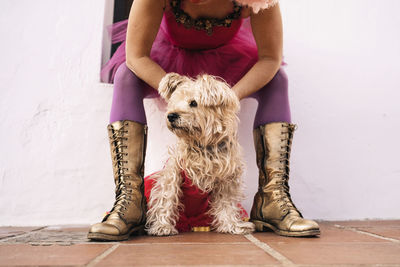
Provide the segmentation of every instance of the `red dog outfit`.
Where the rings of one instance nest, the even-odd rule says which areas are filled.
[[[210,226],[213,219],[211,215],[208,212],[210,208],[209,205],[210,198],[209,194],[204,192],[194,185],[193,185],[191,180],[189,179],[184,171],[181,171],[182,183],[181,187],[183,194],[180,202],[184,204],[184,210],[180,211],[179,220],[177,221],[176,228],[179,232],[187,232],[191,231],[195,227],[205,227]],[[153,177],[154,173],[144,178],[145,190],[145,196],[148,203],[151,192],[152,187],[154,186],[155,180]],[[238,205],[241,209],[241,215],[244,220],[248,219],[248,214],[240,204]]]

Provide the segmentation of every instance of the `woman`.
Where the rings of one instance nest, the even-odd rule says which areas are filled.
[[[113,57],[125,59],[127,64],[112,59],[104,70],[107,72],[118,67],[114,77],[114,91],[110,122],[108,127],[114,168],[114,177],[116,185],[116,200],[112,209],[102,222],[92,226],[87,237],[92,239],[111,240],[123,240],[128,238],[130,234],[142,231],[145,223],[146,202],[143,193],[143,168],[145,155],[147,134],[146,119],[143,104],[143,97],[157,97],[156,89],[162,79],[169,71],[193,77],[201,73],[205,73],[219,76],[229,83],[239,99],[254,97],[259,103],[254,123],[254,136],[259,172],[259,189],[254,198],[254,202],[251,212],[251,219],[259,232],[269,228],[278,234],[288,236],[307,236],[320,234],[317,222],[303,219],[290,198],[288,182],[289,174],[289,158],[294,126],[291,122],[287,88],[287,77],[281,68],[282,58],[282,22],[278,0],[243,0],[239,2],[228,0],[135,0],[132,6],[127,27],[126,42],[126,56],[122,48]]]

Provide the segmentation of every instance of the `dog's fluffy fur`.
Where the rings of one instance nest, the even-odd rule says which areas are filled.
[[[179,138],[177,144],[169,150],[170,158],[162,171],[156,174],[154,187],[152,188],[147,215],[147,232],[152,235],[172,235],[178,233],[175,226],[179,216],[179,211],[184,208],[180,202],[181,192],[181,170],[185,170],[188,176],[199,189],[210,194],[210,214],[213,218],[212,229],[218,232],[236,234],[245,234],[254,231],[254,224],[242,220],[238,204],[243,198],[241,177],[243,170],[243,163],[241,159],[240,147],[237,141],[237,132],[239,101],[234,93],[225,82],[209,75],[203,75],[194,80],[174,73],[170,73],[160,81],[159,93],[168,102],[167,121],[168,128]]]

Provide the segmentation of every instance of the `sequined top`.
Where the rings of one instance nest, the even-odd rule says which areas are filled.
[[[224,18],[219,19],[217,18],[202,18],[194,19],[188,14],[183,10],[181,8],[181,0],[171,0],[171,8],[177,22],[182,24],[188,29],[193,27],[197,30],[204,30],[208,35],[212,35],[214,26],[219,26],[230,27],[233,20],[239,19],[241,17],[241,13],[242,7],[234,1],[233,2],[234,7],[232,12]]]

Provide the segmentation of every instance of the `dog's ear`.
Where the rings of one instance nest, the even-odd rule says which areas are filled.
[[[164,76],[161,80],[159,84],[158,91],[161,97],[165,99],[167,101],[169,100],[172,94],[180,84],[181,84],[189,78],[180,75],[176,73],[168,73],[168,74]]]
[[[226,82],[220,78],[209,75],[202,75],[197,77],[197,80],[196,80],[201,91],[200,99],[200,103],[205,106],[226,106],[233,109],[236,113],[239,109],[240,105],[238,98],[234,92]]]

